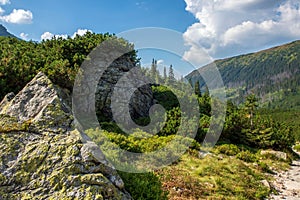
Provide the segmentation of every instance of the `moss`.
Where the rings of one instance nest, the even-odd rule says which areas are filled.
[[[100,194],[96,194],[95,199],[96,200],[103,200],[103,196]]]
[[[15,175],[14,178],[15,176],[15,182],[19,184],[24,185],[28,184],[31,178],[30,176],[30,172],[29,174],[26,170],[25,172],[22,168],[22,170],[18,170]]]
[[[7,115],[0,114],[0,133],[7,133],[21,131],[27,131],[28,129],[29,124],[31,123],[30,120],[23,123],[18,122],[18,121],[15,117],[11,117]]]
[[[81,182],[84,183],[91,185],[103,185],[107,183],[109,183],[109,182],[106,177],[102,174],[85,174],[87,175],[82,175],[80,178]]]
[[[30,194],[27,193],[23,194],[21,198],[23,199],[21,200],[25,200],[34,199],[34,198],[35,197]]]
[[[82,144],[80,132],[74,131],[61,134],[56,132],[46,131],[39,135],[33,135],[29,133],[17,132],[14,134],[0,134],[0,148],[4,150],[0,155],[0,165],[6,166],[9,161],[14,161],[14,172],[9,180],[14,184],[10,190],[6,190],[1,187],[6,179],[1,173],[0,176],[0,196],[7,199],[88,199],[121,199],[121,193],[103,174],[99,173],[95,174],[94,171],[106,171],[99,166],[92,162],[86,162],[82,160],[81,153]],[[16,186],[25,189],[16,196],[12,194]],[[1,192],[9,194],[2,195]]]
[[[73,122],[73,117],[69,112],[67,108],[64,108],[64,106],[60,99],[57,97],[49,104],[44,108],[42,113],[35,119],[33,120],[31,126],[30,124],[30,129],[36,131],[55,130],[56,133],[65,133],[70,127],[72,120]]]
[[[5,182],[6,182],[7,179],[6,178],[1,172],[0,174],[0,185],[1,185]]]

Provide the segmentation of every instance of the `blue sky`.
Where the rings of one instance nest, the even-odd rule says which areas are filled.
[[[186,59],[197,68],[211,61],[211,58],[215,59],[233,56],[261,50],[277,45],[300,39],[300,0],[122,0],[118,1],[112,0],[89,0],[83,1],[59,0],[0,0],[0,21],[10,32],[23,39],[39,41],[43,38],[47,39],[56,34],[65,38],[67,34],[71,36],[76,32],[82,34],[87,30],[97,33],[118,33],[132,29],[146,27],[160,27],[177,31],[183,38],[183,44],[186,48],[184,54],[175,61],[171,61],[172,56],[161,53],[155,58],[165,65],[182,65],[179,60]],[[146,63],[151,61],[151,53],[147,53]]]
[[[186,30],[189,25],[193,24],[196,20],[191,13],[185,10],[186,5],[184,1],[178,0],[161,0],[157,1],[151,0],[145,0],[141,1],[135,0],[124,0],[120,1],[112,0],[87,0],[83,1],[59,0],[11,0],[9,4],[2,6],[6,13],[10,13],[14,9],[22,9],[31,11],[33,15],[32,23],[28,24],[22,24],[2,23],[13,33],[19,36],[22,32],[28,34],[28,38],[36,40],[40,40],[40,36],[45,32],[50,32],[56,34],[67,34],[71,35],[79,29],[88,29],[98,33],[108,32],[116,34],[120,32],[135,28],[144,27],[162,27],[176,30],[182,32]]]

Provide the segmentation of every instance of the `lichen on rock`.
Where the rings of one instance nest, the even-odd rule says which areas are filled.
[[[0,199],[113,199],[131,199],[131,196],[125,191],[123,182],[113,167],[109,167],[105,158],[101,156],[101,152],[93,142],[84,140],[80,132],[73,127],[73,116],[68,102],[67,95],[54,85],[51,82],[43,73],[39,73],[31,82],[26,85],[24,89],[11,99],[2,100],[0,111]]]

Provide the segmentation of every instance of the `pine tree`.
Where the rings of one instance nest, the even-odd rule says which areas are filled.
[[[201,97],[200,83],[199,80],[197,80],[194,87],[195,93],[198,97]]]
[[[157,62],[154,58],[152,61],[150,72],[150,76],[151,78],[155,79],[157,75]]]
[[[174,66],[170,65],[169,72],[168,80],[168,84],[173,84],[175,81],[175,75],[174,74],[173,67]]]
[[[250,94],[250,95],[246,97],[245,106],[246,112],[247,110],[248,117],[250,120],[251,130],[253,126],[253,120],[255,113],[256,110],[258,106],[258,98],[254,95],[256,94]]]

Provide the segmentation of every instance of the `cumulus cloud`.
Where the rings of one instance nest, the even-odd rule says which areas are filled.
[[[91,30],[85,29],[79,29],[73,34],[72,38],[75,38],[77,35],[82,36],[86,34],[88,32],[93,32]]]
[[[286,42],[300,38],[300,0],[275,0],[271,1],[261,0],[245,0],[241,1],[233,0],[185,0],[187,5],[186,10],[192,13],[199,21],[189,27],[184,34],[185,43],[190,46],[190,50],[185,53],[185,59],[192,60],[200,65],[207,59],[203,51],[215,58],[224,57],[260,49],[276,43]]]
[[[20,34],[21,39],[25,40],[29,40],[28,39],[29,34],[23,33]]]
[[[65,39],[69,37],[68,36],[67,34],[62,34],[58,35],[60,34],[55,35],[55,34],[48,32],[46,32],[41,35],[41,40],[50,40],[55,37],[57,38],[61,38]]]
[[[10,4],[10,0],[0,0],[0,4],[3,5],[5,5]]]
[[[50,32],[46,32],[41,35],[41,40],[49,40],[53,38],[53,37],[67,39],[69,36],[66,34],[54,34]],[[88,32],[92,32],[91,30],[85,29],[78,29],[72,36],[72,38],[75,38],[78,34],[78,36],[82,36],[86,34]]]
[[[41,35],[41,40],[49,40],[53,38],[54,36],[55,35],[49,32],[46,32]]]
[[[28,24],[32,23],[33,17],[33,16],[32,12],[28,10],[18,9],[14,9],[9,15],[1,16],[0,15],[0,20],[6,22],[6,23],[21,24]]]

